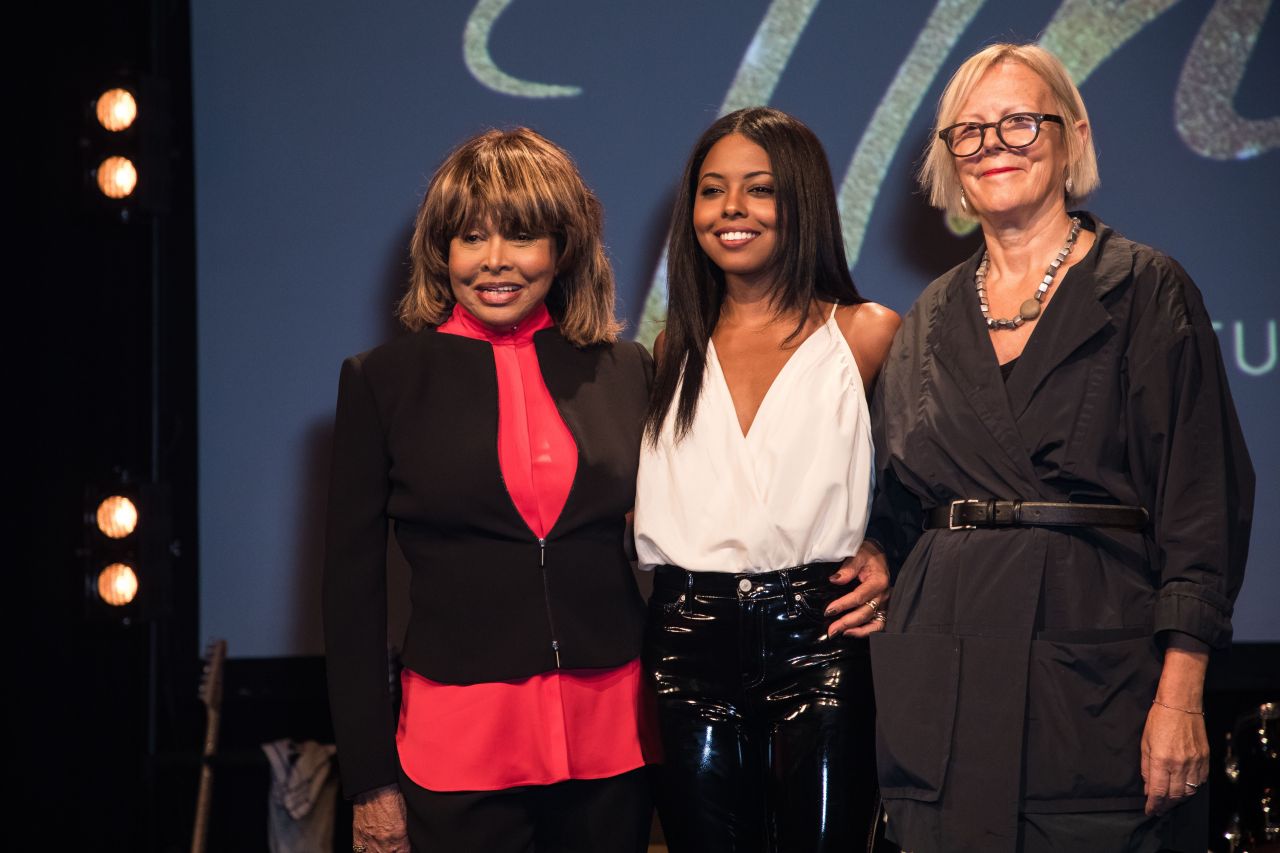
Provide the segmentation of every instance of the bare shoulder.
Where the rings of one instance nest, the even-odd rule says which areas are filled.
[[[837,311],[837,323],[856,356],[879,354],[877,362],[882,359],[901,324],[901,317],[893,310],[874,302],[868,302],[855,305],[841,306]]]
[[[846,336],[851,332],[858,335],[891,339],[901,325],[901,318],[896,312],[885,306],[872,302],[867,302],[856,305],[842,306],[837,313],[845,313],[849,319],[842,326],[847,327]]]
[[[856,360],[865,386],[869,388],[880,371],[896,333],[901,325],[901,318],[895,311],[877,303],[866,302],[855,305],[841,306],[836,313],[837,322]]]

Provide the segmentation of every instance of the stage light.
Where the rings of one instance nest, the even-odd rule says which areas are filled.
[[[120,70],[106,78],[96,80],[81,90],[81,125],[79,135],[79,164],[83,190],[82,199],[87,210],[102,212],[122,223],[132,222],[140,215],[163,215],[169,213],[175,164],[171,120],[171,90],[167,81]]]
[[[97,577],[97,591],[99,596],[106,604],[116,607],[120,607],[131,603],[137,594],[139,585],[136,573],[127,563],[114,563],[102,569]]]
[[[92,619],[123,626],[164,617],[170,612],[172,583],[171,572],[175,544],[172,538],[172,514],[169,488],[163,484],[134,482],[125,470],[118,469],[110,483],[86,486],[83,507],[82,575],[86,613]]]
[[[112,539],[121,539],[133,533],[138,521],[138,513],[135,504],[127,497],[120,495],[111,495],[99,504],[96,513],[96,521],[98,528],[103,534]]]
[[[129,128],[137,117],[138,109],[136,100],[128,90],[121,88],[112,88],[99,96],[96,102],[95,110],[98,121],[105,130],[116,132]]]
[[[128,158],[119,156],[110,156],[103,160],[96,169],[96,182],[101,192],[106,196],[113,199],[120,199],[129,196],[135,189],[138,179],[138,173],[133,163]]]

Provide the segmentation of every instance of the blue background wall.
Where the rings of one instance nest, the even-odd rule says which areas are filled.
[[[1237,640],[1280,640],[1280,544],[1276,441],[1278,284],[1274,263],[1280,167],[1280,15],[1266,0],[1067,0],[1060,2],[957,0],[860,3],[811,0],[620,4],[583,0],[480,0],[478,4],[417,2],[272,4],[232,0],[195,0],[192,11],[198,241],[202,634],[227,637],[234,656],[314,655],[322,650],[317,609],[330,423],[340,360],[399,333],[391,313],[407,278],[406,247],[414,211],[431,172],[453,144],[486,127],[528,124],[569,149],[606,206],[608,244],[621,287],[619,311],[642,337],[650,335],[662,292],[651,295],[676,179],[692,141],[724,108],[765,101],[805,120],[823,139],[837,179],[855,278],[866,295],[904,312],[927,282],[973,251],[975,236],[957,236],[917,196],[912,176],[941,87],[960,60],[990,41],[1040,39],[1067,58],[1091,112],[1104,184],[1087,206],[1128,236],[1166,250],[1182,262],[1201,286],[1216,324],[1261,485],[1249,574],[1237,611]],[[527,82],[577,89],[552,96]]]

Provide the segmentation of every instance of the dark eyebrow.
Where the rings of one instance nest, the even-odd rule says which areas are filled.
[[[744,179],[749,179],[760,176],[766,176],[773,177],[773,174],[767,170],[760,170],[744,174]],[[719,173],[711,172],[707,172],[700,177],[699,182],[708,178],[713,178],[725,180],[724,176]]]

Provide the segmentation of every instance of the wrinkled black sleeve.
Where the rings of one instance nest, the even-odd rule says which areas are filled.
[[[875,388],[871,408],[872,432],[875,449],[875,467],[876,481],[866,538],[877,543],[885,553],[893,581],[922,533],[923,512],[919,498],[903,486],[896,473],[893,460],[906,429],[902,416],[907,410],[915,408],[915,402],[909,400],[916,388],[920,369],[923,340],[918,317],[914,308],[905,319],[894,340]]]
[[[1197,288],[1179,264],[1158,255],[1138,274],[1137,291],[1143,298],[1127,352],[1129,382],[1127,422],[1132,473],[1147,496],[1159,560],[1159,585],[1154,620],[1156,633],[1180,631],[1217,648],[1230,643],[1232,608],[1242,583],[1252,518],[1255,476],[1231,396],[1218,342]]]

